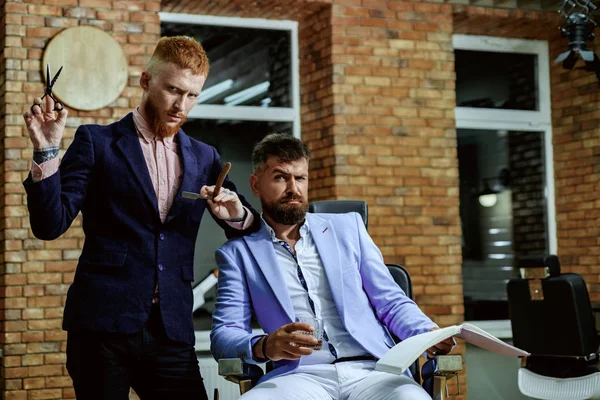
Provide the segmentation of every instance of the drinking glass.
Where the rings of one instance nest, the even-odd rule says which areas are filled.
[[[322,346],[324,331],[323,319],[310,316],[302,316],[296,318],[296,322],[301,322],[306,323],[310,325],[314,328],[314,332],[304,331],[297,331],[293,333],[295,333],[307,335],[311,335],[318,340],[318,345],[313,346],[306,344],[300,344],[304,347],[312,348],[315,350],[320,350]]]

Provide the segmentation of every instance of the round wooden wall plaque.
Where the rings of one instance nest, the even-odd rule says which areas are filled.
[[[127,84],[128,76],[128,67],[125,55],[118,41],[108,33],[100,29],[89,26],[78,26],[63,30],[51,39],[44,53],[42,67],[44,78],[46,80],[46,64],[50,65],[50,80],[62,65],[63,69],[53,88],[53,95],[70,107],[79,110],[95,110],[108,106],[117,99]]]

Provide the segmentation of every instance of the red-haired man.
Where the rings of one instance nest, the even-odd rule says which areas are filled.
[[[84,125],[79,127],[59,166],[58,153],[67,117],[67,110],[54,112],[54,101],[47,95],[44,103],[38,98],[24,116],[34,152],[31,174],[24,183],[27,195],[31,226],[36,238],[54,240],[65,232],[79,212],[83,213],[85,240],[73,282],[68,292],[62,327],[68,331],[67,348],[67,366],[79,400],[95,399],[126,400],[131,386],[144,399],[207,399],[193,346],[194,340],[192,313],[193,252],[199,224],[206,207],[230,238],[257,228],[260,219],[230,181],[226,180],[220,193],[212,201],[182,199],[181,191],[201,192],[204,196],[211,195],[222,166],[215,149],[188,136],[180,129],[203,87],[210,67],[205,52],[197,41],[186,37],[168,37],[160,40],[140,80],[143,93],[140,105],[121,120],[108,126]]]

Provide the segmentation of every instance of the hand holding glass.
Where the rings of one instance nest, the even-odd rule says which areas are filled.
[[[318,340],[318,344],[314,345],[302,343],[298,343],[299,346],[310,348],[314,350],[321,350],[322,346],[324,328],[322,319],[313,317],[300,317],[296,318],[296,322],[301,322],[306,323],[310,325],[314,328],[314,332],[304,331],[299,331],[293,332],[297,334],[307,335],[311,335]]]

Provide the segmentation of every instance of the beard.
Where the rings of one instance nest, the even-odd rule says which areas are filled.
[[[284,225],[295,225],[303,222],[308,211],[308,203],[304,200],[294,195],[288,196],[276,203],[268,203],[261,201],[263,214],[264,213],[268,215],[277,223]],[[301,202],[298,204],[289,204],[288,202],[293,200]]]
[[[181,118],[180,122],[176,126],[169,125],[161,120],[161,111],[160,109],[151,97],[148,97],[144,110],[147,117],[150,127],[158,138],[160,139],[173,136],[177,133],[180,128],[186,121],[186,116],[180,112],[174,111],[170,111],[166,114],[174,114]]]

